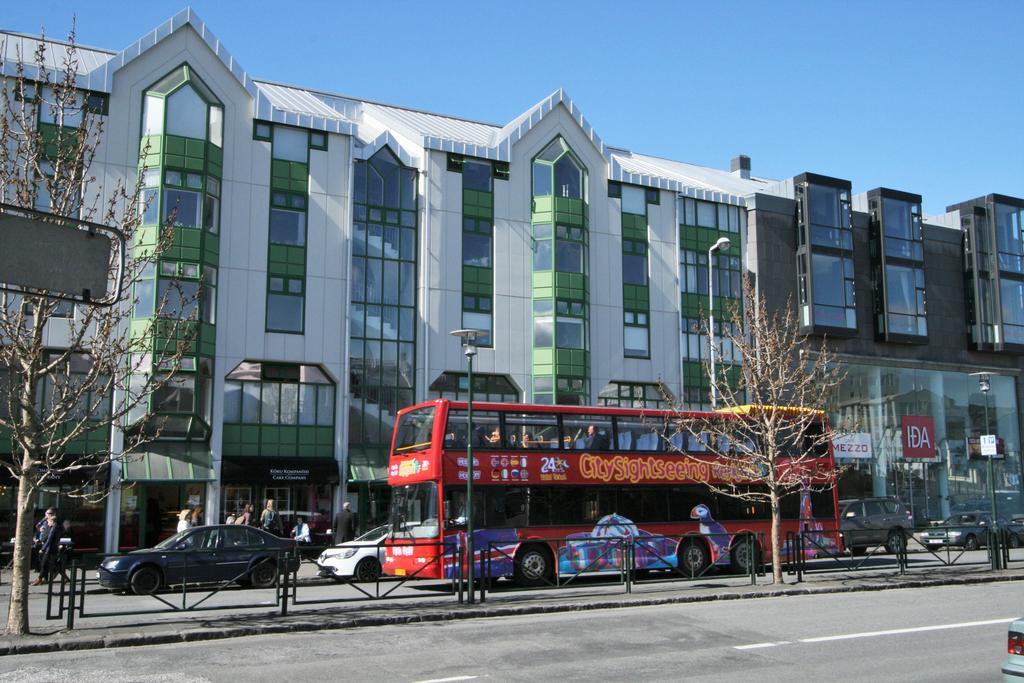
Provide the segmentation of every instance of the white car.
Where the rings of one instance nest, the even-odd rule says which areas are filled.
[[[386,525],[378,527],[355,539],[326,549],[317,559],[318,575],[340,581],[353,578],[357,581],[374,581],[380,577],[385,551],[383,543],[391,528]]]
[[[1005,681],[1019,681],[1024,680],[1024,617],[1011,623],[1008,630],[1007,655],[1001,670]]]

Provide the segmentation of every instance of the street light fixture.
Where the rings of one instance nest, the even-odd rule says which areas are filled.
[[[709,315],[709,376],[711,388],[711,405],[714,410],[717,405],[717,387],[715,357],[714,305],[713,270],[713,254],[717,251],[727,251],[731,246],[731,240],[726,237],[721,237],[708,249],[708,281]]]
[[[979,387],[984,396],[984,409],[985,435],[989,435],[990,430],[989,415],[989,393],[991,389],[991,385],[990,378],[993,373],[983,372],[977,372],[970,375],[978,377]],[[994,472],[994,455],[988,455],[988,471],[990,502],[991,508],[992,523],[996,525],[997,513],[997,508]],[[998,449],[998,438],[995,445]],[[979,449],[981,445],[979,439]]]
[[[473,540],[473,513],[472,509],[474,468],[473,453],[473,360],[477,353],[476,340],[487,335],[487,331],[472,329],[459,329],[449,333],[461,339],[468,362],[467,444],[466,460],[467,464],[466,495],[465,513],[466,519],[466,547],[468,562],[467,575],[468,603],[475,603],[474,590],[474,572],[475,554]]]

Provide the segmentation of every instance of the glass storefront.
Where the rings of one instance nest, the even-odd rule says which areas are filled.
[[[152,546],[175,534],[180,512],[187,508],[206,507],[206,482],[162,482],[158,483],[140,482],[123,482],[121,489],[120,523],[118,547],[121,551]]]
[[[309,525],[313,544],[331,544],[331,529],[335,512],[333,504],[334,493],[340,479],[337,462],[332,458],[289,457],[271,458],[256,456],[227,456],[222,459],[221,479],[223,483],[218,522],[224,522],[228,516],[240,514],[247,504],[252,504],[258,519],[268,500],[272,498],[281,517],[283,535],[290,535],[300,516]]]
[[[1021,455],[1015,377],[990,375],[991,389],[986,397],[980,388],[979,378],[968,373],[856,364],[845,364],[846,375],[830,417],[840,432],[857,433],[871,448],[847,458],[837,454],[837,465],[844,467],[839,480],[839,498],[851,498],[886,495],[899,497],[913,509],[917,523],[944,518],[953,512],[975,509],[989,510],[989,489],[988,460],[980,456],[979,437],[987,431],[999,437],[999,454],[994,462],[994,477],[999,515],[1007,517],[1014,513],[1024,513],[1024,501],[1021,496]],[[904,417],[932,418],[934,432],[924,445],[935,449],[935,458],[918,458],[904,453]]]

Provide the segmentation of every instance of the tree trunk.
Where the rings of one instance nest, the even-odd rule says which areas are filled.
[[[7,635],[24,635],[29,633],[28,595],[31,566],[31,559],[36,491],[29,476],[23,473],[19,478],[18,486],[17,515],[11,581],[11,593],[7,629]]]
[[[784,583],[782,572],[781,549],[781,538],[780,509],[779,498],[777,492],[774,488],[770,488],[771,524],[772,570],[774,584],[779,585]]]

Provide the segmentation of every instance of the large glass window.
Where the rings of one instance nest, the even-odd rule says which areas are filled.
[[[979,378],[966,373],[905,367],[846,364],[842,388],[836,393],[843,398],[830,412],[830,421],[842,431],[852,426],[871,447],[866,457],[838,461],[843,468],[838,484],[840,498],[898,496],[919,524],[942,519],[958,511],[988,510],[990,486],[996,490],[999,515],[1007,517],[1024,512],[1021,507],[1020,448],[1016,377],[990,375],[991,389],[987,396],[980,391]],[[933,423],[929,436],[937,454],[926,462],[905,456],[902,447],[903,417],[930,417]],[[996,481],[989,479],[987,458],[981,457],[978,439],[984,433],[996,434],[1000,453],[992,462]]]
[[[648,312],[639,311],[628,311],[624,312],[624,355],[634,357],[650,357],[649,343]]]
[[[463,188],[484,192],[492,192],[492,168],[490,163],[466,159],[463,163]]]
[[[856,329],[856,321],[852,251],[853,245],[849,189],[798,179],[797,196],[806,196],[799,229],[798,275],[798,294],[801,307],[801,325],[806,326],[819,326],[848,329]]]
[[[288,424],[330,426],[334,424],[334,384],[318,366],[269,364],[247,361],[240,364],[226,376],[224,388],[224,422],[231,424]]]
[[[1002,278],[1000,284],[1004,339],[1006,343],[1024,345],[1024,281],[1006,278]]]
[[[1000,270],[1018,273],[1024,273],[1024,235],[1022,235],[1022,225],[1024,210],[1019,207],[997,203],[994,205],[995,217],[995,228]]]
[[[413,404],[416,369],[416,323],[417,177],[415,169],[403,167],[388,147],[384,147],[367,161],[358,161],[354,164],[353,245],[353,267],[351,275],[350,402],[349,446],[353,449],[352,462],[371,469],[373,476],[386,476],[387,449],[394,427],[395,416],[400,408]]]
[[[576,199],[585,199],[584,194],[586,178],[583,166],[575,157],[563,139],[559,137],[552,141],[534,161],[533,168],[534,189],[533,197],[554,195],[561,198]]]
[[[647,209],[647,194],[644,188],[633,185],[621,185],[621,197],[622,201],[621,208],[621,212],[645,216]]]
[[[199,282],[195,280],[188,280],[173,278],[162,278],[158,281],[157,296],[162,305],[160,311],[161,317],[183,320],[196,318],[199,305]]]
[[[270,243],[294,246],[304,246],[306,237],[305,222],[307,215],[303,212],[272,208],[270,212]]]
[[[886,269],[889,331],[897,334],[923,336],[927,335],[927,326],[925,312],[924,270],[920,268],[891,264],[887,264]]]
[[[169,378],[166,378],[159,383],[162,385],[153,390],[152,407],[155,412],[164,413],[191,413],[195,408],[195,373],[181,373]]]
[[[505,402],[515,403],[520,401],[520,393],[517,387],[507,375],[480,373],[474,373],[474,401]],[[468,400],[468,374],[460,372],[446,371],[437,377],[430,385],[429,390],[439,398],[447,398],[455,400]]]
[[[926,338],[927,332],[925,283],[923,265],[924,256],[920,204],[919,197],[902,193],[894,197],[891,190],[879,189],[868,193],[871,216],[871,251],[877,288],[874,294],[878,337],[891,341],[914,341],[910,337]]]
[[[167,98],[166,104],[167,114],[166,132],[173,135],[201,139],[207,139],[207,103],[190,87],[182,87]]]
[[[466,217],[463,221],[463,265],[485,268],[492,268],[492,227],[490,221]]]
[[[856,328],[854,297],[853,260],[849,258],[814,252],[811,257],[814,296],[813,300],[815,320],[817,324],[835,327]]]
[[[624,284],[648,285],[647,245],[645,242],[623,239],[623,280]]]
[[[288,278],[271,275],[268,279],[267,316],[266,325],[267,331],[294,332],[302,332],[304,319],[304,280],[300,278]]]
[[[280,125],[273,125],[272,158],[296,162],[307,163],[308,159],[308,147],[309,135],[308,130]]]
[[[147,90],[144,100],[142,135],[154,135],[165,134],[210,141],[219,146],[222,142],[223,109],[219,101],[189,65],[185,64],[172,71]]]
[[[178,227],[197,228],[201,226],[200,219],[201,196],[199,192],[189,191],[170,188],[165,188],[163,195],[163,215],[162,219],[165,224],[170,223],[173,219],[173,224]]]

